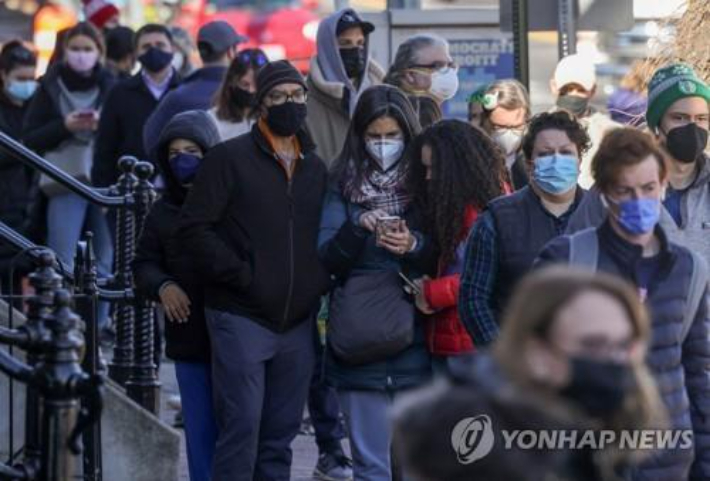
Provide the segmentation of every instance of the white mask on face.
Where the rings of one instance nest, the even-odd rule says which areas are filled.
[[[179,72],[182,69],[185,62],[185,57],[183,53],[179,51],[175,51],[173,57],[172,61],[172,65],[175,70]]]
[[[449,100],[455,96],[459,87],[459,82],[456,69],[450,68],[444,73],[440,71],[434,72],[431,77],[431,82],[430,93],[442,100]]]
[[[503,149],[505,155],[508,156],[516,152],[520,146],[522,137],[522,134],[512,129],[501,129],[494,132],[492,136],[493,140]]]
[[[401,157],[404,150],[404,139],[387,139],[383,138],[381,139],[368,140],[366,143],[366,149],[369,154],[378,164],[383,171],[387,171],[400,160]]]

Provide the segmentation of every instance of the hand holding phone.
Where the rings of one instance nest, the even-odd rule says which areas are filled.
[[[376,243],[381,246],[382,242],[381,241],[383,236],[389,234],[401,232],[402,228],[402,219],[397,216],[382,216],[377,219],[376,226]]]

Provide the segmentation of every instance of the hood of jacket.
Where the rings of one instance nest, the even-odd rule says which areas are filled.
[[[354,10],[345,8],[327,17],[320,23],[317,34],[317,54],[315,58],[316,62],[311,62],[311,75],[315,86],[325,93],[334,97],[343,98],[346,89],[349,95],[349,107],[351,115],[354,110],[360,93],[374,84],[370,74],[370,65],[374,63],[371,58],[369,44],[369,34],[366,38],[365,46],[366,56],[365,72],[358,89],[347,76],[340,54],[337,36],[337,26],[341,18],[348,13],[355,14]],[[381,73],[380,80],[384,75],[382,68],[376,64],[375,69]],[[318,65],[316,71],[312,70],[314,65]]]
[[[699,161],[700,165],[700,170],[697,177],[693,183],[693,187],[702,185],[706,185],[710,183],[710,156],[704,153]]]
[[[171,202],[180,205],[184,202],[188,191],[178,180],[173,171],[168,160],[169,143],[176,139],[186,139],[194,142],[201,147],[204,156],[210,148],[219,143],[219,135],[215,125],[206,111],[193,110],[181,113],[173,117],[163,130],[159,139],[156,151],[158,166],[166,182],[167,192]]]

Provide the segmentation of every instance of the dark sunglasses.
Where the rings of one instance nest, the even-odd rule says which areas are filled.
[[[246,64],[256,65],[257,67],[261,67],[267,63],[268,63],[268,60],[264,53],[260,51],[250,50],[245,50],[238,54],[240,61]]]

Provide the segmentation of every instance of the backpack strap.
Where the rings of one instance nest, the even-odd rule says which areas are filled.
[[[569,256],[568,260],[569,264],[587,269],[596,273],[599,254],[599,245],[596,228],[588,228],[569,236]]]
[[[692,258],[692,271],[687,308],[684,315],[681,336],[681,342],[684,342],[687,337],[690,330],[696,314],[704,298],[708,284],[708,266],[705,260],[700,255],[693,251],[690,251]]]

